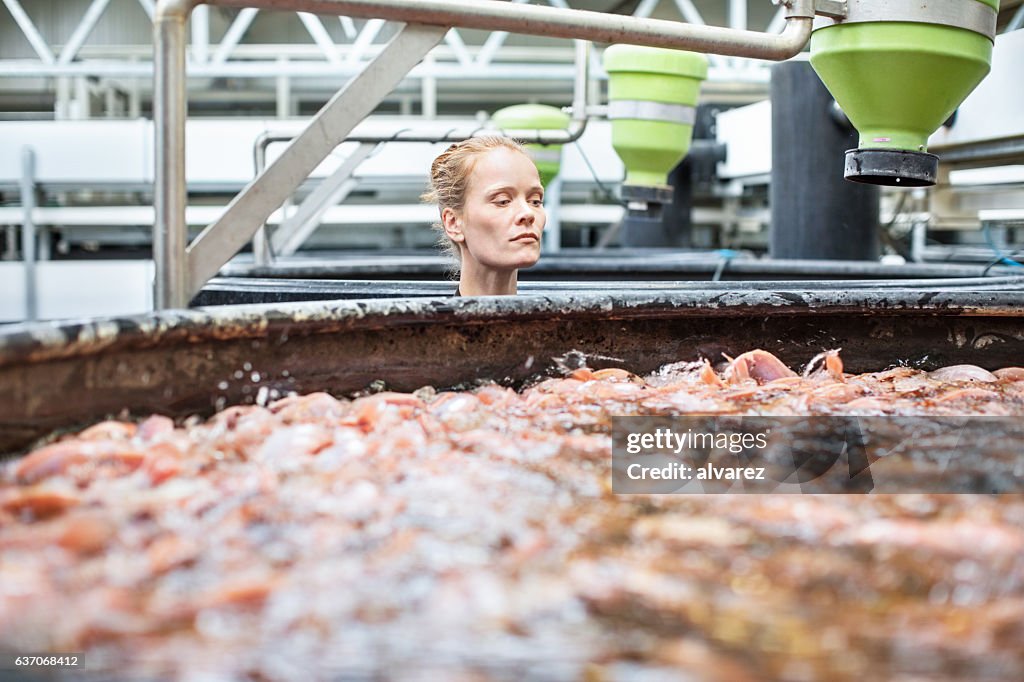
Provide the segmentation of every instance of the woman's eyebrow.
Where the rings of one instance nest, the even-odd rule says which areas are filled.
[[[508,193],[515,194],[517,191],[517,187],[510,185],[503,185],[485,189],[485,196],[490,197],[503,193]],[[530,196],[534,194],[543,194],[543,187],[539,185],[528,188],[524,195]]]

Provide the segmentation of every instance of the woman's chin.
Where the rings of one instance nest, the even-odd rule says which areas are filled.
[[[516,264],[511,267],[518,269],[523,269],[531,267],[536,264],[539,260],[540,254],[538,253],[530,256],[519,259]]]

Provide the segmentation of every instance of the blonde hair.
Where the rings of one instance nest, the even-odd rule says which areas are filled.
[[[477,156],[495,149],[504,148],[520,152],[530,158],[528,153],[521,143],[513,139],[494,135],[473,137],[461,142],[454,143],[435,159],[432,164],[428,191],[422,194],[421,198],[424,202],[437,204],[440,215],[448,207],[458,213],[464,208],[469,181]],[[444,254],[452,258],[452,274],[457,276],[461,260],[458,246],[446,235],[442,222],[435,222],[432,227],[439,233],[437,244]]]

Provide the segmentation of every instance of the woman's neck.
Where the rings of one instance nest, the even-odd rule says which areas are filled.
[[[464,259],[459,282],[459,292],[464,296],[501,295],[513,295],[517,293],[517,270],[496,270],[482,267],[471,259]]]

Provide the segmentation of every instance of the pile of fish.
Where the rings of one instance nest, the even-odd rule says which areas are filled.
[[[350,400],[319,393],[224,409],[208,419],[108,421],[57,439],[0,468],[0,652],[84,652],[87,679],[399,679],[676,680],[1024,680],[1024,496],[856,495],[614,495],[609,487],[612,415],[760,414],[1024,415],[1024,369],[959,366],[928,372],[905,367],[858,375],[845,374],[837,351],[825,352],[798,373],[757,349],[721,363],[676,363],[643,378],[620,369],[580,369],[518,391],[492,384],[461,392],[379,393]]]

